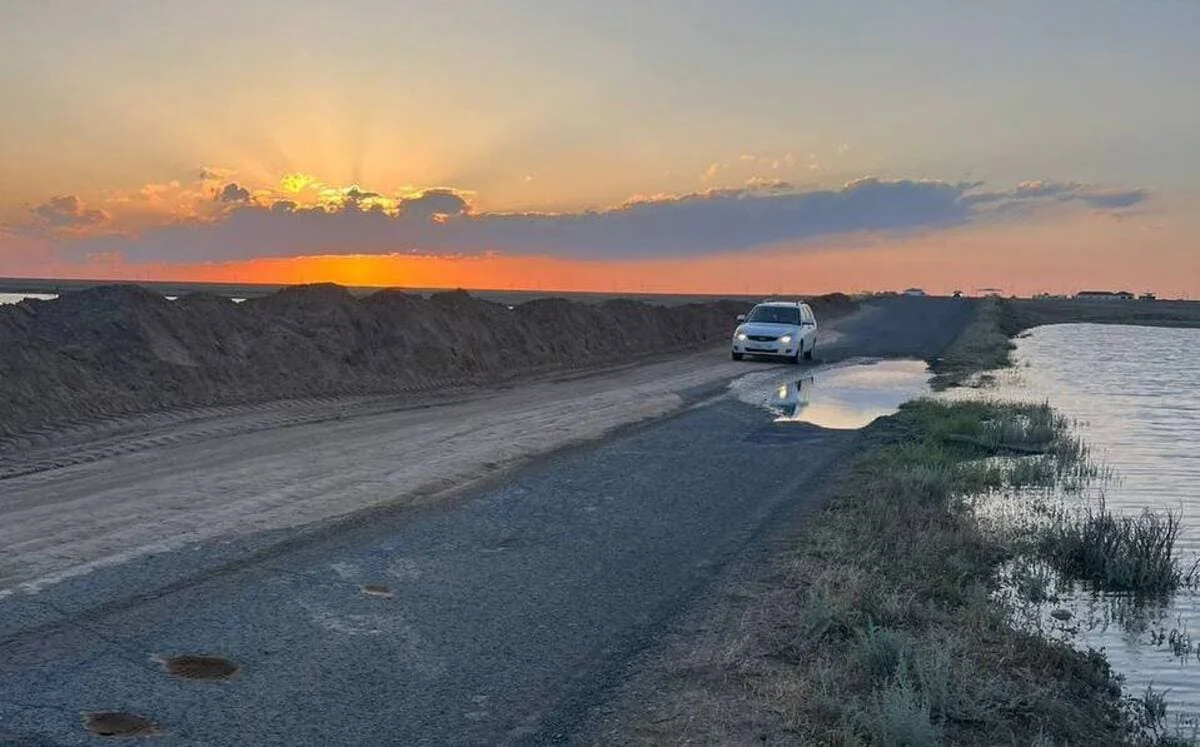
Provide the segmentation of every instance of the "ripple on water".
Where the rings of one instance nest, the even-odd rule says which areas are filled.
[[[1200,330],[1078,324],[1039,327],[1017,341],[1015,372],[997,377],[998,388],[988,394],[1023,400],[1046,400],[1063,414],[1078,421],[1096,459],[1115,470],[1117,478],[1105,491],[1106,505],[1115,512],[1135,514],[1145,508],[1182,511],[1182,529],[1177,545],[1186,569],[1200,553]],[[1157,637],[1173,629],[1200,643],[1200,595],[1193,590],[1178,593],[1167,605],[1132,617],[1111,612],[1127,606],[1127,600],[1105,595],[1073,600],[1084,609],[1076,644],[1104,649],[1115,668],[1125,675],[1127,693],[1140,694],[1150,684],[1158,691],[1169,688],[1166,698],[1171,708],[1167,726],[1192,724],[1200,713],[1200,658],[1195,654],[1181,656]]]

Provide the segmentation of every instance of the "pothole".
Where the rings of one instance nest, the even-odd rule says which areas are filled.
[[[168,658],[164,662],[164,667],[169,674],[187,679],[210,680],[221,680],[231,678],[238,670],[238,665],[224,658],[214,656],[194,655],[182,655]]]
[[[147,718],[136,714],[115,712],[96,712],[87,714],[85,724],[88,731],[97,736],[104,737],[130,737],[147,736],[156,732],[159,728],[154,722]]]
[[[375,597],[390,598],[394,596],[393,592],[389,587],[375,584],[365,584],[360,587],[362,592],[366,595]]]

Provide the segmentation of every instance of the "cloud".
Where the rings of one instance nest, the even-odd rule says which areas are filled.
[[[202,182],[217,181],[226,181],[236,173],[233,169],[202,166],[197,175],[197,179]]]
[[[416,196],[400,200],[399,209],[404,216],[413,219],[426,219],[436,215],[445,216],[460,216],[469,212],[469,206],[464,198],[452,190],[444,188],[437,188],[424,191]]]
[[[216,196],[216,200],[223,203],[229,203],[236,204],[247,203],[251,201],[251,194],[249,190],[237,184],[232,182],[225,185]]]
[[[464,196],[450,189],[433,189],[395,200],[395,210],[363,210],[354,202],[303,207],[281,199],[268,207],[256,204],[237,205],[217,221],[146,229],[135,239],[104,235],[74,242],[69,248],[76,253],[121,252],[127,260],[185,262],[234,260],[262,256],[383,253],[417,251],[440,254],[468,254],[553,255],[571,258],[683,257],[742,250],[764,245],[863,231],[901,231],[958,225],[972,220],[972,210],[961,198],[969,185],[941,182],[866,178],[832,189],[800,192],[758,187],[717,189],[691,194],[637,199],[608,210],[558,214],[534,213],[474,213]]]
[[[91,227],[106,223],[110,217],[103,210],[87,208],[76,195],[54,196],[49,200],[30,209],[30,215],[36,223],[48,229],[67,229]]]
[[[989,189],[982,182],[862,178],[835,188],[799,190],[787,180],[757,175],[738,187],[715,187],[689,194],[641,196],[609,209],[559,213],[492,213],[474,211],[466,193],[445,187],[392,195],[356,187],[311,189],[308,181],[305,197],[280,190],[251,190],[233,181],[209,192],[206,205],[187,218],[174,214],[161,221],[131,230],[122,221],[88,209],[75,197],[59,197],[35,208],[38,231],[58,234],[63,251],[73,257],[119,254],[130,262],[192,263],[310,255],[383,254],[417,252],[430,255],[469,255],[554,256],[566,259],[623,259],[692,257],[741,251],[769,245],[794,246],[816,240],[866,234],[884,237],[990,221],[1025,220],[1029,212],[1047,206],[1071,205],[1115,213],[1148,199],[1144,190],[1117,190],[1069,182],[1027,181],[1007,189]],[[72,226],[51,232],[45,226]]]
[[[1139,189],[1125,192],[1095,192],[1088,194],[1080,195],[1078,199],[1095,208],[1104,209],[1117,209],[1131,207],[1142,203],[1150,196],[1146,190]]]
[[[747,189],[754,190],[777,191],[795,190],[795,186],[790,182],[786,180],[760,176],[753,176],[747,180],[746,185]]]
[[[358,186],[351,186],[345,193],[345,200],[352,202],[359,202],[370,199],[382,197],[380,193],[361,190]]]
[[[1054,202],[1078,202],[1098,210],[1116,210],[1136,206],[1149,198],[1149,193],[1144,189],[1122,190],[1109,189],[1077,182],[1063,182],[1037,180],[1021,182],[1012,190],[992,192],[981,192],[965,197],[969,205],[993,205],[995,210],[1008,211]]]

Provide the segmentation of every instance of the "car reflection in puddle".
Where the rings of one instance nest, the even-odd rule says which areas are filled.
[[[919,397],[929,392],[930,375],[925,362],[908,360],[890,360],[841,365],[818,370],[799,380],[777,380],[772,383],[773,391],[763,404],[774,416],[775,423],[806,423],[830,429],[861,429],[880,417],[895,413],[903,403]]]

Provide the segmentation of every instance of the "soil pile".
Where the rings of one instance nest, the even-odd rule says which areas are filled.
[[[700,348],[725,339],[745,305],[732,301],[664,307],[619,300],[593,305],[557,299],[536,300],[512,307],[477,299],[461,291],[442,293],[427,299],[388,289],[359,300],[337,285],[298,286],[240,304],[216,296],[196,294],[173,301],[137,286],[120,284],[69,293],[54,301],[31,301],[0,308],[0,434],[11,435],[68,422],[175,407],[258,402],[274,399],[354,394],[386,394],[457,384],[483,383],[526,373],[621,363],[651,354]]]

